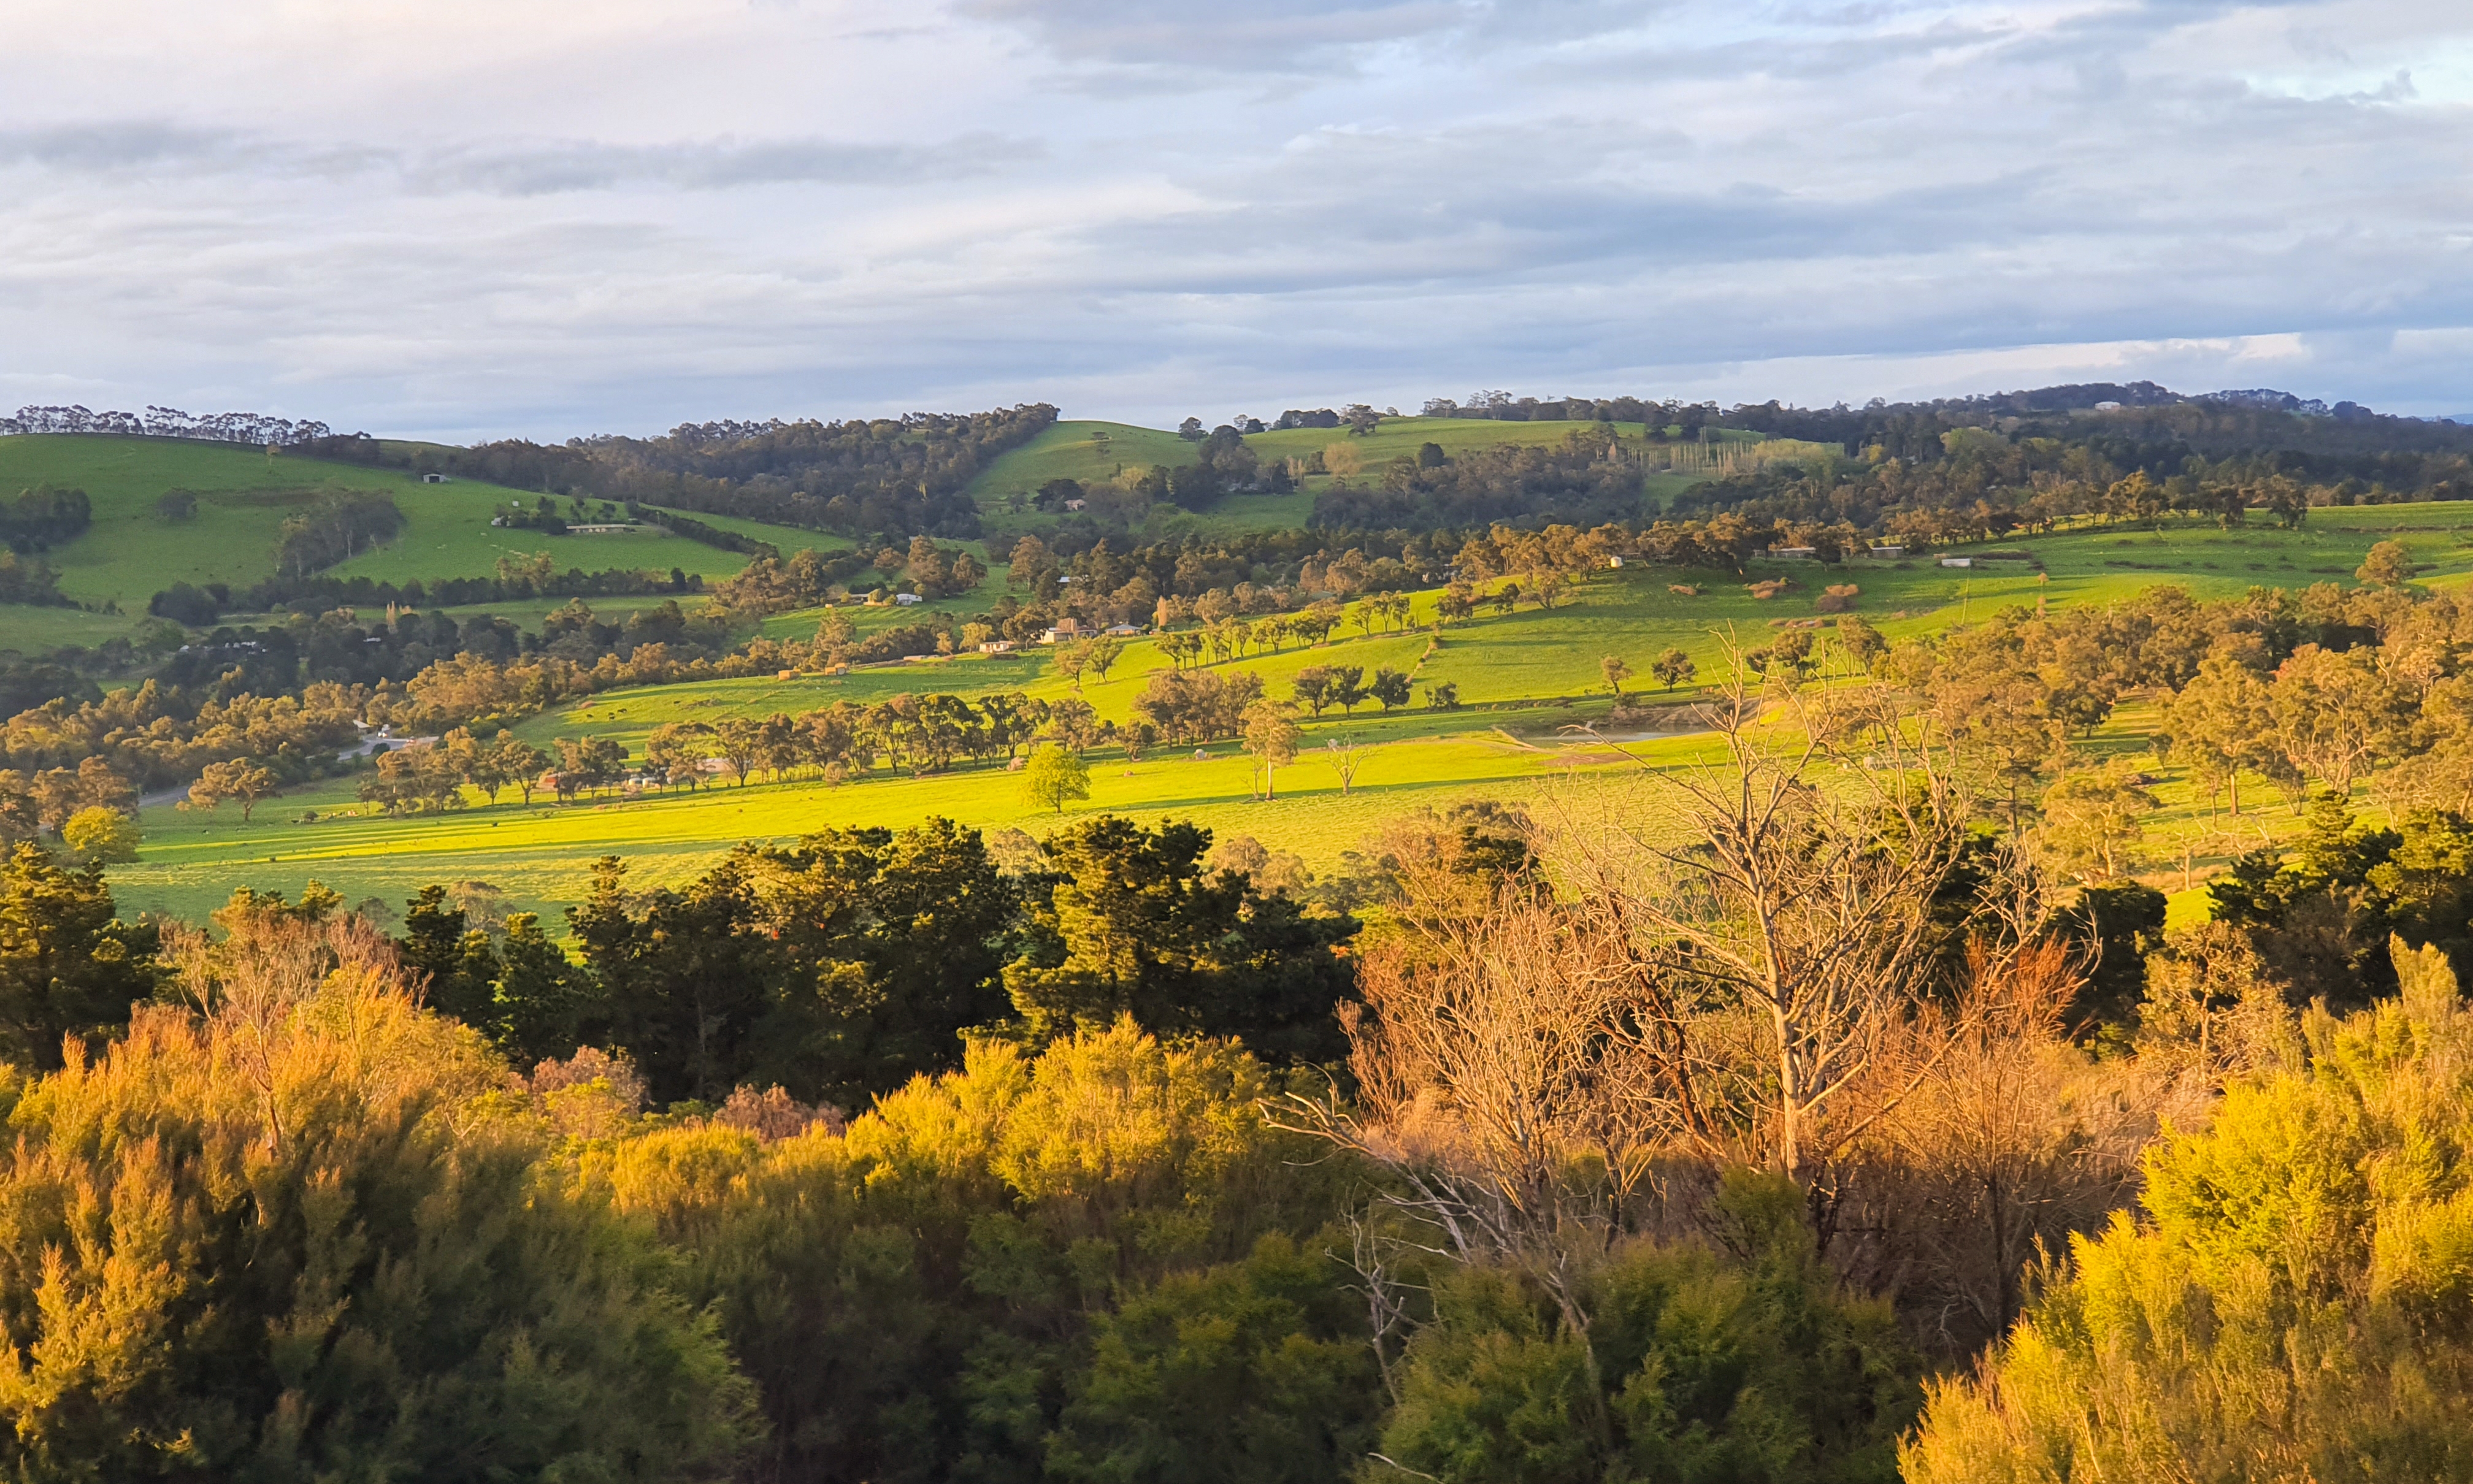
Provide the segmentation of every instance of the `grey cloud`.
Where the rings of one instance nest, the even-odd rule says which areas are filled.
[[[1329,50],[1417,37],[1466,24],[1477,7],[1459,0],[1341,0],[1336,5],[1305,0],[1271,0],[1241,7],[1165,0],[965,0],[961,13],[1020,29],[1067,59],[1236,70],[1301,68]]]
[[[1380,49],[1407,45],[1433,48],[1459,44],[1483,49],[1548,46],[1631,29],[1674,8],[1670,0],[1276,0],[1236,7],[1191,0],[964,0],[959,13],[1017,29],[1064,60],[1110,64],[1120,83],[1144,76],[1156,84],[1192,74],[1284,75],[1346,75]]]
[[[403,162],[405,180],[425,190],[478,190],[517,197],[655,184],[690,191],[781,183],[885,184],[978,178],[1043,157],[1044,149],[1035,142],[975,132],[933,145],[859,144],[819,140],[741,143],[732,141],[636,146],[577,142],[433,155]]]
[[[156,120],[121,120],[67,125],[41,129],[0,131],[0,164],[26,164],[71,172],[122,172],[167,165],[222,170],[248,168],[265,157],[266,147],[231,131],[188,129]]]
[[[123,124],[0,134],[16,197],[0,209],[0,332],[17,371],[111,386],[80,399],[247,405],[379,431],[559,436],[708,416],[858,412],[1051,397],[1080,415],[1178,416],[1362,396],[1381,404],[1483,384],[1536,391],[1855,395],[1947,383],[1959,360],[2026,345],[2081,380],[2098,342],[2201,341],[2140,353],[2188,385],[2289,385],[2308,395],[2473,408],[2472,337],[2399,347],[2399,333],[2473,324],[2473,199],[2459,163],[2473,147],[2473,114],[2408,100],[2277,94],[2168,41],[2173,29],[2233,10],[2231,3],[2094,3],[2058,20],[1982,6],[1745,7],[1276,0],[1265,10],[984,0],[971,13],[1027,36],[1044,63],[982,74],[988,89],[874,142],[834,139],[820,111],[731,112],[738,135],[639,145],[539,137],[437,86],[403,136],[465,144],[289,142],[251,132]],[[2293,371],[2246,370],[2213,340],[2298,334]],[[681,77],[682,89],[735,87],[726,71]],[[860,188],[760,194],[733,189],[781,183]],[[988,132],[1023,118],[1046,146]],[[840,33],[833,46],[920,47]]]
[[[978,132],[933,143],[868,143],[817,139],[684,141],[648,145],[619,145],[588,140],[549,140],[515,145],[429,150],[297,142],[227,131],[191,130],[155,121],[110,121],[37,131],[0,132],[0,165],[31,165],[72,177],[176,169],[185,174],[314,177],[332,180],[372,175],[392,176],[421,192],[475,191],[515,197],[654,185],[692,191],[788,183],[883,185],[969,179],[992,174],[1044,157],[1044,148],[1035,141]]]

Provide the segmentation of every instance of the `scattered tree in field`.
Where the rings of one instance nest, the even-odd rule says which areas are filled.
[[[1089,640],[1068,640],[1058,643],[1051,658],[1051,666],[1054,673],[1068,682],[1077,693],[1081,692],[1083,676],[1090,663],[1092,653]]]
[[[1353,706],[1367,700],[1368,693],[1363,683],[1363,668],[1359,666],[1335,666],[1331,669],[1330,703],[1339,706],[1345,715],[1353,715]]]
[[[1114,664],[1122,654],[1124,646],[1120,639],[1102,634],[1085,642],[1083,669],[1104,682]],[[1079,690],[1079,680],[1077,676],[1076,686]]]
[[[1324,760],[1332,766],[1341,784],[1344,798],[1351,792],[1356,776],[1374,748],[1349,739],[1335,737],[1325,740]]]
[[[1861,618],[1850,615],[1839,620],[1835,635],[1837,646],[1858,669],[1868,669],[1873,659],[1885,651],[1886,643],[1877,630]]]
[[[542,775],[549,767],[550,757],[540,749],[516,737],[512,733],[505,733],[490,749],[491,766],[495,776],[518,790],[520,798],[527,804]]]
[[[1651,674],[1669,693],[1680,684],[1690,682],[1696,675],[1696,665],[1688,654],[1678,648],[1669,648],[1652,661]]]
[[[1336,679],[1332,667],[1316,665],[1301,668],[1292,679],[1292,690],[1296,702],[1307,706],[1312,715],[1318,718],[1326,707],[1333,703],[1333,690]]]
[[[1457,682],[1436,682],[1427,685],[1428,704],[1430,708],[1448,710],[1459,706]]]
[[[1077,751],[1064,745],[1052,743],[1034,752],[1023,769],[1022,793],[1026,802],[1049,808],[1060,815],[1066,803],[1086,801],[1091,797],[1089,767]]]
[[[2034,831],[2034,846],[2052,870],[2064,878],[2092,883],[2111,880],[2137,869],[2145,818],[2160,806],[2129,759],[2117,757],[2101,766],[2070,772],[2046,791],[2041,802],[2042,823]]]
[[[2164,722],[2173,756],[2185,761],[2211,792],[2227,791],[2232,816],[2241,813],[2240,779],[2245,771],[2273,776],[2289,774],[2290,765],[2279,747],[2271,696],[2266,684],[2235,656],[2220,652],[2204,658],[2193,678],[2167,707]]]
[[[1386,713],[1397,707],[1407,705],[1411,698],[1412,682],[1409,674],[1382,665],[1366,687],[1366,694],[1379,703]]]
[[[1257,760],[1263,773],[1263,799],[1276,799],[1275,770],[1293,761],[1301,733],[1285,705],[1264,699],[1254,702],[1244,712],[1243,746]]]
[[[2374,543],[2356,574],[2357,580],[2390,589],[2400,589],[2409,585],[2418,569],[2408,546],[2400,540],[2389,539]]]
[[[1617,656],[1609,655],[1601,658],[1600,669],[1611,693],[1620,698],[1621,694],[1621,683],[1635,673],[1628,663]]]
[[[273,771],[245,756],[207,765],[188,792],[187,801],[180,806],[184,809],[194,807],[215,812],[226,800],[239,802],[246,826],[256,802],[277,792],[277,779]]]

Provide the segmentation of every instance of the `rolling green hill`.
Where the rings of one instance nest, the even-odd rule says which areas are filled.
[[[1125,470],[1191,463],[1194,447],[1172,432],[1095,420],[1064,420],[993,462],[970,487],[995,545],[1009,536],[1053,529],[1057,515],[1013,508],[1012,496],[1028,494],[1052,478],[1105,483]],[[1433,442],[1449,455],[1494,447],[1559,444],[1584,424],[1566,420],[1530,422],[1405,417],[1384,419],[1373,433],[1355,438],[1345,429],[1284,429],[1247,436],[1245,442],[1262,460],[1303,458],[1336,445],[1347,448],[1368,472]],[[1315,497],[1336,475],[1307,475],[1294,494],[1233,494],[1202,515],[1165,508],[1153,510],[1145,535],[1155,537],[1181,530],[1203,532],[1296,527],[1309,522]],[[1648,481],[1651,499],[1665,499],[1696,481],[1693,475],[1653,474]],[[1617,424],[1618,435],[1636,442],[1645,441],[1644,424]],[[1732,442],[1757,442],[1759,436],[1738,432],[1725,435]]]
[[[93,525],[80,537],[45,554],[65,594],[90,609],[116,603],[122,616],[0,607],[0,647],[33,650],[67,643],[90,643],[130,627],[154,594],[179,582],[246,586],[272,575],[278,526],[324,485],[387,491],[406,515],[405,529],[396,540],[331,570],[336,574],[396,581],[490,575],[500,557],[549,550],[561,567],[682,569],[712,578],[734,574],[748,558],[677,537],[647,533],[559,537],[492,528],[489,519],[511,499],[530,504],[536,495],[469,481],[428,486],[407,472],[336,464],[198,441],[78,435],[36,435],[0,439],[0,492],[48,484],[85,490],[93,505]],[[828,535],[708,515],[705,522],[790,548],[848,545]],[[156,513],[156,500],[175,488],[199,495],[195,515],[175,523]]]

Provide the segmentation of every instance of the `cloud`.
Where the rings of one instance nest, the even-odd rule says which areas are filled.
[[[108,120],[48,128],[0,129],[0,166],[24,165],[84,173],[122,172],[166,166],[221,170],[246,168],[265,156],[265,147],[247,140],[233,131],[185,128],[156,120]]]
[[[1468,0],[1274,0],[1236,7],[1167,0],[964,0],[960,13],[1016,28],[1062,59],[1217,70],[1319,70],[1333,65],[1338,53],[1460,29],[1476,18],[1482,7]]]
[[[1701,0],[1277,0],[1242,10],[1125,0],[966,0],[953,11],[871,0],[733,6],[708,0],[623,0],[570,24],[530,12],[503,48],[481,4],[295,17],[278,0],[235,0],[229,45],[173,45],[155,0],[94,0],[110,13],[64,39],[38,26],[0,64],[0,329],[14,378],[81,388],[80,400],[247,406],[387,432],[557,436],[721,416],[864,413],[1049,397],[1079,413],[1156,418],[1358,399],[1402,404],[1472,387],[1834,399],[2109,376],[2290,389],[2435,413],[2473,409],[2473,20],[2407,0],[1889,0],[1747,5]]]
[[[186,129],[156,121],[131,120],[41,131],[0,132],[0,166],[31,165],[60,174],[88,176],[174,171],[192,178],[225,175],[335,178],[385,172],[420,192],[471,191],[525,197],[650,184],[690,191],[788,183],[886,185],[983,177],[1042,156],[1043,147],[1035,141],[977,132],[926,144],[854,142],[811,138],[760,141],[699,140],[636,146],[585,140],[505,142],[423,150],[300,143],[232,132]]]
[[[516,196],[603,190],[646,183],[690,191],[791,183],[885,185],[982,177],[1041,157],[1044,149],[1035,142],[976,133],[928,145],[859,144],[812,139],[773,142],[700,142],[641,146],[577,142],[441,153],[401,162],[400,170],[410,183],[424,190],[477,190]]]

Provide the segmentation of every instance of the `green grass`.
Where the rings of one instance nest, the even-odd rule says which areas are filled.
[[[131,609],[177,581],[246,584],[271,576],[277,527],[323,485],[332,483],[391,492],[408,518],[402,539],[335,570],[340,574],[404,579],[488,574],[500,555],[518,550],[551,550],[566,565],[646,564],[655,547],[694,562],[691,570],[732,571],[742,559],[675,539],[624,537],[551,539],[492,529],[487,521],[508,500],[534,496],[467,480],[432,487],[402,471],[367,468],[192,441],[56,435],[0,440],[0,489],[48,483],[85,489],[96,515],[90,531],[46,557],[61,574],[63,590],[82,600],[112,599]],[[172,488],[187,488],[202,495],[195,517],[176,524],[157,517],[154,502]]]
[[[2164,531],[2073,531],[1997,543],[2036,553],[2043,567],[2002,564],[1958,571],[1927,558],[1893,563],[1756,562],[1752,577],[1785,576],[1794,586],[1768,601],[1752,597],[1740,575],[1641,567],[1591,574],[1562,608],[1483,615],[1440,634],[1338,632],[1328,645],[1227,662],[1260,674],[1277,698],[1305,664],[1389,665],[1459,686],[1462,706],[1308,720],[1305,758],[1282,775],[1279,802],[1253,802],[1249,762],[1232,743],[1158,754],[1132,764],[1112,749],[1093,756],[1093,810],[1192,819],[1217,830],[1249,833],[1327,872],[1384,818],[1472,795],[1520,801],[1562,778],[1612,777],[1627,767],[1568,730],[1607,714],[1599,658],[1618,654],[1640,671],[1664,648],[1682,648],[1714,676],[1728,647],[1768,643],[1782,621],[1810,618],[1824,585],[1857,584],[1858,611],[1894,637],[1936,631],[2013,605],[2057,609],[2114,602],[2167,582],[2205,598],[2234,597],[2251,586],[2346,582],[2372,543],[2391,536],[2409,543],[2434,588],[2473,581],[2473,504],[2317,510],[2301,532],[2174,525]],[[399,899],[429,880],[489,879],[537,908],[577,900],[593,857],[613,852],[637,860],[642,880],[679,880],[702,870],[741,838],[786,839],[825,826],[901,826],[940,813],[988,830],[1054,824],[1021,804],[1017,778],[994,767],[966,767],[941,778],[874,779],[834,788],[804,780],[577,805],[506,803],[442,816],[392,820],[369,813],[341,780],[265,805],[256,824],[149,809],[142,863],[113,873],[125,906],[197,916],[241,881],[291,891],[314,876],[347,894]],[[638,754],[651,729],[666,722],[802,711],[845,699],[867,704],[905,691],[1070,693],[1044,652],[869,667],[838,678],[750,679],[605,693],[529,720],[518,730],[539,745],[587,733],[618,739]],[[2298,828],[2298,817],[2261,788],[2240,821],[2223,818],[2177,771],[2149,756],[2141,765],[2161,779],[2149,881],[2174,891],[2176,922],[2199,900],[2184,887],[2179,843],[2187,837],[2191,884],[2216,863]],[[1130,643],[1107,681],[1087,681],[1082,692],[1103,717],[1121,722],[1162,657],[1152,640]],[[1312,752],[1335,736],[1381,744],[1348,798]],[[2093,741],[2100,751],[2146,750],[2155,730],[2150,706],[2133,701]],[[1699,754],[1706,739],[1652,737],[1624,745],[1657,762]],[[804,638],[820,617],[813,610],[768,619],[767,631]],[[916,618],[919,609],[852,610],[863,630]],[[994,599],[1001,570],[978,592],[931,606],[972,612]],[[1566,430],[1550,424],[1483,424],[1487,432]],[[1430,619],[1435,592],[1417,595],[1417,620]],[[310,808],[332,818],[297,823]]]
[[[100,613],[79,609],[0,604],[0,650],[12,650],[30,655],[40,655],[67,646],[91,648],[110,638],[128,634],[133,622],[129,615]]]
[[[346,780],[260,805],[257,822],[245,827],[228,805],[219,818],[148,809],[143,863],[114,869],[113,887],[123,911],[157,911],[194,918],[221,903],[237,881],[291,893],[315,878],[357,900],[374,895],[397,903],[428,881],[489,880],[535,911],[580,899],[593,859],[613,852],[632,861],[639,884],[679,881],[704,871],[737,839],[787,840],[825,826],[903,826],[937,813],[986,828],[1021,827],[1037,834],[1056,825],[1059,817],[1022,804],[1019,776],[986,766],[924,779],[884,778],[831,788],[810,781],[728,786],[636,801],[478,807],[451,815],[399,821],[360,813]],[[1400,737],[1368,759],[1345,799],[1330,767],[1305,758],[1280,774],[1278,802],[1252,802],[1250,761],[1232,745],[1160,754],[1134,764],[1111,754],[1092,759],[1092,800],[1066,815],[1107,809],[1151,823],[1177,817],[1299,850],[1323,870],[1381,822],[1443,794],[1520,799],[1575,768],[1584,777],[1629,769],[1600,750],[1531,745],[1480,733],[1421,738],[1403,726]],[[311,808],[336,816],[304,826],[296,820]],[[1371,722],[1355,730],[1372,739],[1387,730]],[[1692,743],[1658,744],[1677,755]]]
[[[971,486],[996,546],[1007,537],[1047,531],[1059,522],[1056,515],[1010,509],[1009,495],[1032,492],[1050,479],[1070,478],[1087,484],[1111,480],[1123,470],[1191,463],[1195,446],[1170,432],[1094,420],[1062,420],[993,463]],[[1264,461],[1309,455],[1338,443],[1360,458],[1364,477],[1399,456],[1414,456],[1425,443],[1433,442],[1453,456],[1503,445],[1557,445],[1588,423],[1566,421],[1515,422],[1475,419],[1403,418],[1384,419],[1374,432],[1359,439],[1344,429],[1291,429],[1249,435],[1245,443]],[[1242,494],[1230,496],[1201,515],[1166,508],[1154,508],[1142,535],[1153,539],[1190,531],[1199,534],[1304,526],[1309,521],[1315,496],[1332,483],[1331,475],[1316,475],[1288,495]],[[1650,479],[1650,496],[1661,501],[1697,481],[1689,477],[1660,474]],[[1644,424],[1618,424],[1619,435],[1636,441],[1646,437]]]
[[[468,481],[428,486],[405,471],[366,468],[194,441],[74,435],[0,438],[0,491],[49,483],[86,491],[95,515],[89,531],[44,557],[60,574],[62,591],[86,606],[116,603],[124,615],[116,624],[75,622],[19,607],[0,608],[0,646],[33,650],[50,642],[92,642],[135,623],[153,595],[178,582],[248,585],[272,575],[278,525],[324,484],[386,491],[408,517],[401,538],[333,571],[396,582],[491,575],[499,557],[549,551],[561,569],[639,566],[664,572],[674,567],[711,578],[732,575],[748,559],[677,537],[646,534],[556,537],[492,528],[488,520],[510,498],[531,503],[533,494]],[[708,522],[794,549],[848,544],[819,534],[712,515]],[[155,513],[156,500],[175,487],[199,492],[198,513],[186,522],[166,522]]]

